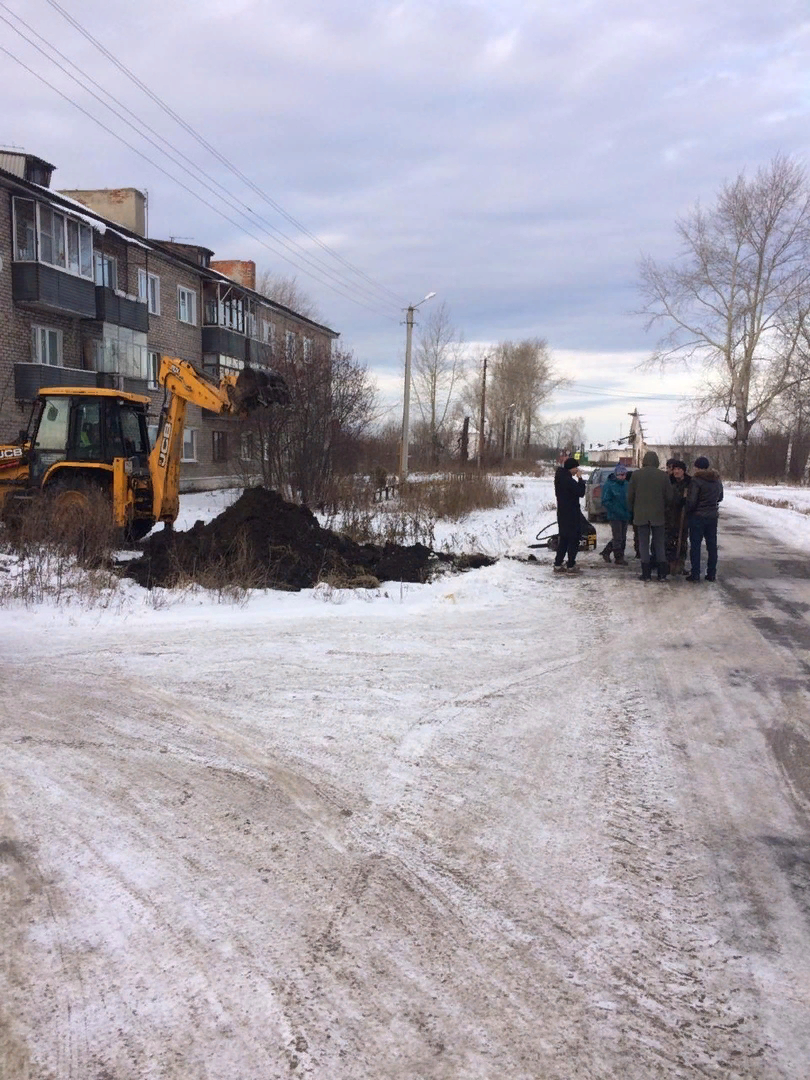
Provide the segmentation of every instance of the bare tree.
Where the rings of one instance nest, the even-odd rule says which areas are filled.
[[[277,487],[310,506],[322,500],[336,471],[351,461],[357,445],[367,434],[378,417],[377,389],[366,367],[348,350],[316,348],[308,358],[279,356],[276,367],[288,384],[291,400],[289,407],[256,412],[245,420],[241,436],[242,452],[247,461],[242,470],[258,473],[267,486]]]
[[[452,323],[448,306],[442,302],[427,316],[418,337],[413,364],[412,384],[414,397],[428,444],[431,465],[437,466],[441,447],[446,435],[446,426],[460,381],[463,377],[465,364],[464,351],[461,337]],[[415,434],[419,432],[420,423],[414,425]]]
[[[677,260],[662,266],[647,256],[640,265],[641,285],[648,328],[659,323],[668,329],[650,361],[661,365],[701,363],[706,375],[705,387],[698,404],[704,411],[716,409],[733,432],[739,479],[745,479],[748,438],[753,425],[763,417],[790,381],[801,334],[810,310],[810,196],[805,172],[792,161],[780,155],[749,180],[742,174],[722,187],[714,205],[707,210],[698,204],[675,225],[683,249]]]
[[[315,303],[299,284],[295,276],[287,276],[276,273],[268,269],[262,269],[257,276],[256,291],[271,300],[305,317],[316,321],[320,320],[321,316]]]
[[[502,342],[495,349],[490,366],[491,380],[487,395],[487,413],[492,430],[501,433],[502,454],[514,456],[518,446],[524,456],[528,456],[534,430],[539,420],[539,408],[564,381],[555,373],[547,344],[543,339],[527,339],[519,342]]]
[[[538,434],[543,443],[552,450],[558,453],[564,450],[573,452],[585,442],[585,416],[567,416],[544,423],[540,428]]]

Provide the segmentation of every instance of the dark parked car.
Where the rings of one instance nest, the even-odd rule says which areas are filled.
[[[615,464],[594,467],[586,483],[585,506],[585,511],[589,521],[605,521],[606,517],[602,509],[601,500],[602,485],[607,477],[615,468]],[[628,466],[628,479],[632,471]]]

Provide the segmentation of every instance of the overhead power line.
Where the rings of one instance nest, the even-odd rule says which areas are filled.
[[[628,402],[642,401],[677,402],[682,400],[689,395],[639,393],[631,390],[626,392],[618,391],[607,391],[601,388],[578,383],[574,385],[559,387],[559,395],[564,397],[566,393],[584,396],[590,398],[600,398],[607,401]]]
[[[119,134],[50,82],[4,46],[0,45],[0,50],[58,95],[141,158],[162,173],[201,203],[237,228],[245,232],[263,246],[300,270],[301,268],[291,258],[280,253],[265,240],[225,213],[219,208],[149,157]],[[382,313],[330,282],[324,280],[311,271],[307,271],[313,278],[340,295],[377,315],[381,314],[390,321],[397,322],[395,317]]]
[[[362,270],[335,251],[287,211],[200,134],[121,61],[55,0],[47,0],[50,6],[55,10],[88,41],[92,44],[122,73],[225,167],[296,228],[353,273],[377,289],[385,291],[400,309],[404,306],[400,298],[391,290],[379,284]]]
[[[79,78],[68,70],[10,22],[4,15],[0,14],[0,21],[5,22],[11,29],[99,102],[138,135],[143,138],[181,169],[184,173],[218,198],[223,198],[227,205],[252,223],[251,215],[275,232],[279,233],[280,239],[274,241],[306,263],[310,270],[301,266],[293,260],[287,259],[294,267],[308,274],[314,269],[330,278],[332,282],[349,289],[357,289],[356,284],[336,275],[333,269],[318,259],[301,250],[270,223],[253,212],[250,208],[197,166],[193,161],[189,163],[204,177],[212,183],[207,183],[192,174],[182,164],[177,155],[187,161],[191,161],[179,151],[165,150],[156,140],[166,143],[165,139],[136,117],[137,122],[155,135],[156,139],[138,129],[131,121],[92,90]],[[50,48],[74,67],[77,66],[16,15],[13,15]],[[90,77],[86,76],[88,80],[114,101],[121,103]],[[366,293],[366,298],[377,305],[381,302],[380,298]],[[8,11],[7,5],[0,3],[0,7]],[[121,107],[130,111],[123,103]],[[286,258],[281,251],[277,253]]]

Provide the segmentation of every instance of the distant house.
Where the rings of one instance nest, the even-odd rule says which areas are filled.
[[[135,188],[58,192],[49,189],[54,166],[32,154],[0,150],[0,441],[12,441],[25,424],[40,386],[105,386],[150,395],[155,425],[164,394],[156,382],[160,354],[179,356],[215,377],[244,366],[273,367],[277,357],[306,360],[313,350],[329,350],[337,332],[263,296],[255,290],[256,267],[250,260],[216,261],[207,247],[146,238],[146,197]],[[180,487],[217,487],[231,482],[242,448],[236,445],[233,422],[189,406]]]

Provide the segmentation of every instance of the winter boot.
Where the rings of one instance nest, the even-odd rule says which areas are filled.
[[[553,572],[558,573],[566,573],[568,568],[563,564],[557,564],[555,563],[553,567]]]
[[[627,562],[623,554],[619,555],[614,556],[615,565],[620,566],[626,566]]]
[[[642,571],[639,580],[643,581],[647,581],[651,580],[652,568],[652,564],[649,562],[642,562],[641,567]]]
[[[606,563],[610,563],[610,557],[613,549],[612,546],[612,541],[609,541],[601,553],[601,557]]]
[[[659,562],[657,565],[657,579],[660,581],[665,581],[669,572],[669,562]]]

